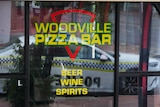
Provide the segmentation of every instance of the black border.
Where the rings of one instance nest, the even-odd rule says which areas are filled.
[[[115,53],[115,59],[114,63],[115,65],[114,80],[114,102],[113,107],[118,107],[118,103],[119,91],[119,33],[120,35],[119,31],[120,19],[120,3],[115,3],[115,51],[114,49]]]
[[[29,14],[30,10],[29,3],[30,3],[29,1],[25,1],[24,9],[25,13],[24,11],[24,16],[25,20],[24,18],[25,33],[24,36],[25,34],[25,39],[24,54],[24,63],[25,67],[24,65],[25,77],[25,88],[24,86],[25,90],[25,107],[30,107],[30,103],[29,105],[30,101],[30,63],[29,58],[30,60],[29,53]]]

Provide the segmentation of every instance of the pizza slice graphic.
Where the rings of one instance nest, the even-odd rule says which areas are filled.
[[[96,15],[91,12],[85,10],[77,9],[68,9],[66,10],[62,10],[55,12],[51,14],[50,15],[53,22],[58,22],[58,19],[56,19],[56,16],[65,14],[70,13],[77,13],[86,15],[90,16],[90,20],[88,20],[92,23],[93,23],[96,17]],[[74,60],[76,57],[81,48],[81,46],[77,46],[76,50],[74,50],[76,51],[72,53],[71,48],[70,50],[69,46],[65,46],[65,48],[68,54],[72,61],[74,61]]]

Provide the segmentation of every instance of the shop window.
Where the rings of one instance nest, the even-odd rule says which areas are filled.
[[[18,57],[23,57],[23,50],[22,52],[24,45],[24,8],[24,2],[20,1],[12,1],[14,2],[8,1],[0,1],[1,9],[0,14],[4,14],[0,16],[0,24],[1,22],[0,29],[1,29],[0,34],[1,38],[0,39],[0,63],[1,61],[0,68],[0,73],[18,73],[23,72],[23,65],[24,65],[23,61],[18,60],[17,56]]]

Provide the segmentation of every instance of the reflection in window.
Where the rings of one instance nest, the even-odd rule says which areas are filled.
[[[141,3],[123,3],[123,9],[121,10],[120,17],[120,50],[121,52],[134,53],[139,54],[140,41],[141,37],[142,29],[142,12],[141,7],[142,7]]]
[[[150,55],[153,56],[158,59],[160,58],[159,56],[160,54],[160,43],[159,45],[160,37],[160,16],[154,7],[152,9],[153,11],[152,16],[151,31],[151,42]]]
[[[81,49],[78,54],[78,58],[83,59],[91,59],[92,57],[92,48],[88,46],[82,46]]]
[[[11,73],[23,72],[23,66],[22,62],[21,65],[19,64],[20,60],[18,60],[18,58],[16,58],[17,60],[15,61],[13,57],[17,57],[18,57],[22,55],[23,57],[23,54],[20,55],[18,52],[21,52],[17,49],[20,49],[20,45],[22,50],[23,50],[24,42],[24,16],[23,18],[24,12],[24,2],[20,1],[0,1],[0,15],[1,13],[0,20],[0,57],[0,73],[8,73],[13,72]],[[17,69],[14,68],[18,67],[17,68]]]

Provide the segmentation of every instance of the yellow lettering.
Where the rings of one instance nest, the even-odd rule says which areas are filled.
[[[86,88],[61,88],[63,89],[57,88],[56,91],[56,95],[84,95],[88,94],[88,89]]]
[[[49,29],[50,33],[57,33],[58,31],[58,24],[56,23],[50,23],[50,28]]]
[[[100,28],[101,27],[99,23],[95,24],[97,25],[96,30],[97,28],[97,33],[103,33],[102,29],[101,31]]]
[[[62,77],[63,76],[67,76],[66,75],[67,70],[65,69],[64,68],[61,72]]]
[[[87,23],[86,32],[89,33],[89,29],[90,31],[89,27],[90,28],[89,24],[90,26],[90,23]]]
[[[56,90],[56,95],[61,95],[61,90],[62,89],[58,88]]]
[[[47,45],[48,39],[48,34],[44,34],[45,38],[45,45]]]
[[[93,38],[92,39],[91,45],[92,45],[96,44],[101,45],[101,42],[98,34],[94,34]]]
[[[77,75],[78,76],[82,76],[82,69],[78,69],[77,72],[76,76]]]
[[[83,88],[82,90],[82,94],[85,95],[89,94],[88,93],[88,89],[87,88]]]
[[[61,75],[64,76],[82,76],[82,69],[65,69],[61,70]]]
[[[111,23],[104,23],[104,33],[111,33]]]
[[[62,33],[66,33],[68,29],[68,27],[67,23],[60,23],[59,26],[60,29],[58,30]]]
[[[67,89],[64,88],[60,90],[62,90],[61,94],[62,92],[62,96],[63,95],[67,93]]]
[[[107,43],[109,45],[111,45],[111,23],[104,23],[104,29],[100,29],[101,27],[100,23],[96,23],[96,29],[93,29],[93,23],[82,23],[84,24],[76,23],[59,23],[61,24],[53,23],[48,24],[50,23],[45,24],[41,23],[39,25],[36,23],[35,22],[35,26],[37,33],[46,33],[44,34],[36,34],[36,40],[35,44],[37,45],[41,43],[44,43],[44,45],[60,45],[62,46],[74,44],[75,45],[79,45],[79,44],[78,40],[76,36],[76,31],[77,33],[78,29],[81,34],[81,39],[82,45],[89,45],[87,44],[93,45],[95,44],[99,45],[103,45]],[[88,33],[103,33],[101,38],[99,34],[94,34],[93,36],[93,38],[91,34]],[[66,28],[64,29],[60,29],[60,33],[58,35],[57,33],[59,30],[59,28]],[[67,32],[71,33],[69,37],[67,36]],[[50,32],[52,34],[46,34],[49,33]],[[49,30],[49,32],[47,31]],[[57,34],[54,34],[55,33]]]
[[[81,78],[82,79],[78,79],[78,85],[81,85],[82,87],[83,83],[83,79]]]
[[[77,27],[76,23],[69,23],[69,28],[68,32],[71,33],[76,33],[77,29]]]
[[[71,34],[70,37],[69,42],[68,40],[68,45],[73,44],[78,45],[78,42],[76,38],[75,34]]]
[[[90,34],[82,34],[81,37],[82,41],[82,45],[89,44],[90,44]]]
[[[49,28],[49,23],[45,23],[47,24],[45,26],[44,23],[40,23],[39,27],[38,24],[39,23],[35,23],[36,32],[39,33],[43,33],[41,32],[46,33],[47,33]]]
[[[48,45],[57,45],[57,42],[55,42],[57,35],[58,34],[50,34],[49,37],[51,37],[47,39],[50,39],[48,41]]]
[[[111,45],[111,34],[102,34],[102,45],[105,45],[103,44],[108,43],[108,45]]]
[[[93,23],[90,23],[90,33],[96,33],[96,32],[93,28]]]
[[[68,76],[72,76],[71,70],[68,70],[67,73]]]
[[[36,34],[35,37],[35,45],[39,45],[37,44],[42,43],[45,41],[44,35],[42,34]]]
[[[79,22],[77,25],[77,26],[79,30],[80,33],[84,33],[86,25],[86,23],[83,23],[82,28]]]
[[[58,45],[67,45],[67,41],[66,43],[65,38],[68,36],[65,34],[58,34],[58,38],[59,36],[60,40],[58,40]]]
[[[76,93],[75,94],[75,89],[74,88],[70,88],[70,95],[75,95]]]
[[[70,85],[69,84],[69,79],[60,79],[61,85],[64,86]]]
[[[83,85],[83,79],[60,79],[60,81],[62,85],[62,86],[75,85],[75,86],[79,85]]]
[[[82,93],[82,88],[77,88],[77,92],[79,96],[80,95],[82,94],[81,91]]]

